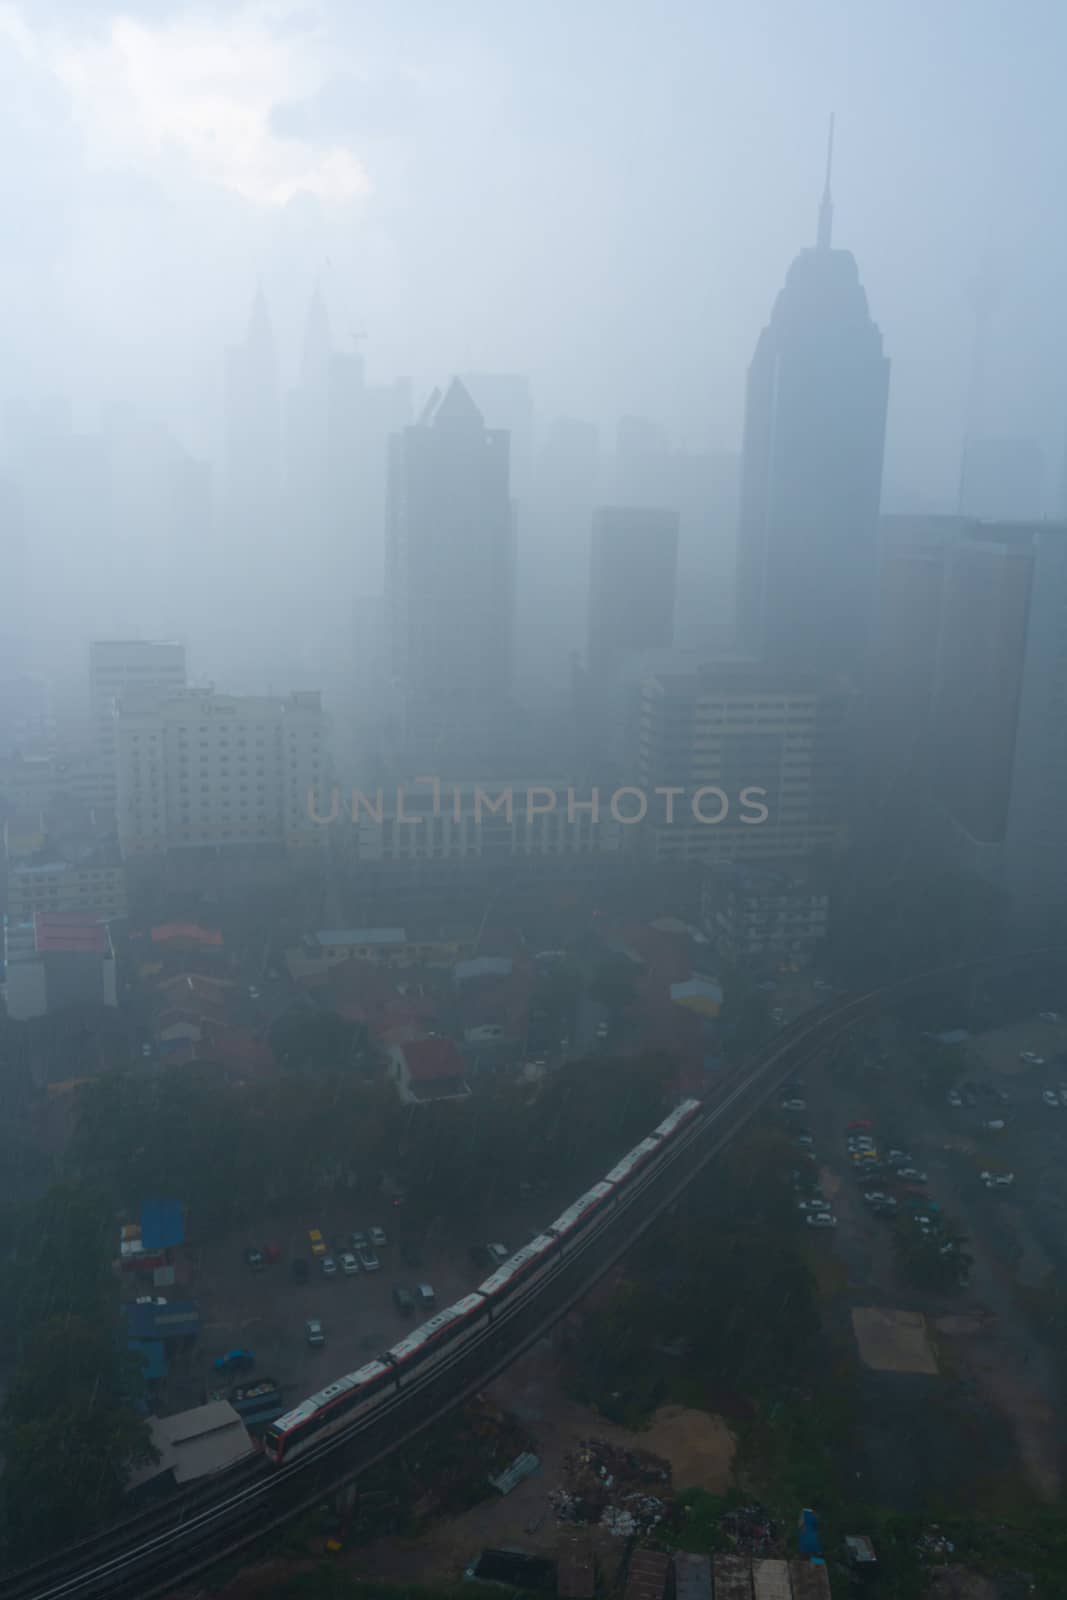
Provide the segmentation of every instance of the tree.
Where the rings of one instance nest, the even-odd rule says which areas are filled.
[[[271,1047],[279,1064],[288,1070],[305,1072],[346,1070],[366,1063],[372,1054],[367,1029],[361,1024],[350,1023],[334,1012],[295,1012],[279,1017],[270,1032]]]

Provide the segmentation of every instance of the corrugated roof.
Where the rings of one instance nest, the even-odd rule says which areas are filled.
[[[131,1488],[170,1470],[178,1484],[222,1471],[253,1453],[254,1446],[246,1428],[234,1408],[227,1401],[215,1401],[188,1411],[164,1418],[150,1417],[148,1421],[152,1439],[160,1455],[159,1461],[139,1470],[130,1481]]]
[[[405,929],[392,927],[390,928],[378,928],[318,931],[315,936],[320,947],[368,945],[378,944],[385,945],[400,945],[406,942]]]
[[[462,1079],[464,1072],[463,1060],[454,1041],[446,1038],[424,1038],[402,1046],[406,1066],[412,1083],[420,1083],[453,1078]]]

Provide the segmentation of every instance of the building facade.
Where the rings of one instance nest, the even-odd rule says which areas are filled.
[[[184,645],[175,642],[132,640],[128,641],[95,641],[90,646],[89,681],[94,761],[97,767],[98,791],[113,803],[117,792],[116,758],[117,752],[116,716],[123,699],[133,695],[140,699],[152,693],[169,695],[186,687],[186,662]]]
[[[506,769],[498,760],[507,731],[513,667],[514,537],[509,485],[509,438],[505,432],[489,430],[465,387],[455,379],[443,398],[433,397],[419,422],[391,439],[387,517],[386,596],[391,638],[391,666],[404,695],[404,752],[413,771],[463,770],[472,777]]]
[[[678,566],[679,517],[676,510],[627,506],[600,507],[593,514],[590,563],[587,661],[591,674],[614,676],[621,658],[634,652],[669,648],[673,645]]]
[[[805,865],[783,870],[720,864],[705,868],[702,887],[702,923],[720,955],[737,967],[750,970],[807,967],[829,931],[830,897]]]
[[[709,667],[691,675],[653,677],[643,686],[636,768],[637,782],[650,803],[641,842],[657,861],[793,861],[840,852],[846,836],[850,694],[821,687],[816,681],[780,680],[754,664],[732,663]],[[657,790],[674,790],[673,801],[666,794],[653,799]]]
[[[875,591],[877,524],[880,502],[890,368],[851,253],[832,247],[829,164],[816,244],[796,257],[755,351],[747,381],[740,492],[737,588],[739,647],[776,667],[857,676],[862,672]]]
[[[117,721],[118,818],[120,846],[124,859],[164,856],[174,851],[221,850],[279,854],[322,852],[328,831],[322,823],[330,781],[328,729],[318,692],[298,692],[286,698],[226,696],[210,690],[189,690],[139,706],[124,703]]]

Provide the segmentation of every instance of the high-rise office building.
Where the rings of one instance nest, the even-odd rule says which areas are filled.
[[[862,671],[876,580],[876,546],[890,369],[851,252],[832,247],[829,155],[816,244],[795,258],[748,370],[740,498],[737,587],[739,646],[777,667],[857,675]]]
[[[245,340],[229,350],[226,371],[225,419],[226,435],[226,507],[229,543],[241,559],[254,551],[267,558],[272,552],[277,525],[282,478],[279,382],[274,336],[263,291],[258,288]]]
[[[958,509],[961,516],[999,521],[1027,521],[1040,519],[1045,509],[1045,462],[1043,450],[1037,441],[1029,438],[968,437],[963,446]]]
[[[612,675],[621,658],[629,653],[668,648],[673,644],[678,562],[678,513],[670,509],[623,506],[598,507],[593,516],[590,563],[589,600],[588,663],[591,673]]]
[[[835,854],[846,840],[848,692],[796,677],[785,683],[758,664],[738,661],[715,664],[695,673],[652,677],[643,686],[636,772],[650,809],[641,841],[662,862],[716,861],[793,862]],[[672,788],[673,799],[652,792]]]
[[[1000,885],[1010,897],[1013,916],[1024,923],[1063,902],[1063,865],[1067,858],[1067,816],[1062,799],[1067,783],[1067,640],[1062,623],[1067,610],[1067,526],[1052,523],[1016,524],[966,523],[946,550],[943,595],[931,713],[932,798],[947,823],[958,864]]]
[[[464,385],[454,379],[444,397],[434,394],[418,422],[390,440],[386,591],[390,627],[392,670],[405,695],[405,755],[428,771],[442,770],[441,761],[463,776],[489,775],[502,759],[512,678],[514,582],[513,518],[509,490],[509,440],[506,432],[489,430]]]

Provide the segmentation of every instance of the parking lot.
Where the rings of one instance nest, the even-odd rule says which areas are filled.
[[[472,1229],[431,1228],[414,1253],[404,1234],[404,1211],[379,1204],[377,1211],[333,1199],[298,1222],[274,1222],[232,1232],[193,1248],[189,1296],[200,1303],[201,1332],[189,1350],[171,1355],[171,1371],[158,1402],[166,1413],[201,1403],[206,1394],[224,1393],[247,1374],[221,1375],[214,1370],[214,1359],[234,1349],[252,1352],[256,1378],[270,1377],[282,1385],[286,1404],[295,1404],[339,1376],[373,1359],[432,1315],[434,1308],[399,1311],[393,1299],[394,1286],[431,1285],[438,1310],[450,1305],[485,1279],[491,1268],[473,1262],[470,1249],[499,1240],[516,1249],[562,1207],[543,1197],[497,1219],[491,1237],[478,1238]],[[366,1232],[373,1224],[385,1228],[387,1243],[376,1250],[381,1269],[348,1277],[340,1270],[327,1278],[312,1253],[308,1229],[318,1228],[335,1263],[354,1230]],[[277,1245],[280,1259],[256,1271],[246,1263],[245,1252]],[[308,1342],[306,1324],[310,1318],[321,1321],[326,1342],[316,1347]],[[307,1262],[307,1282],[294,1280],[293,1259]]]

